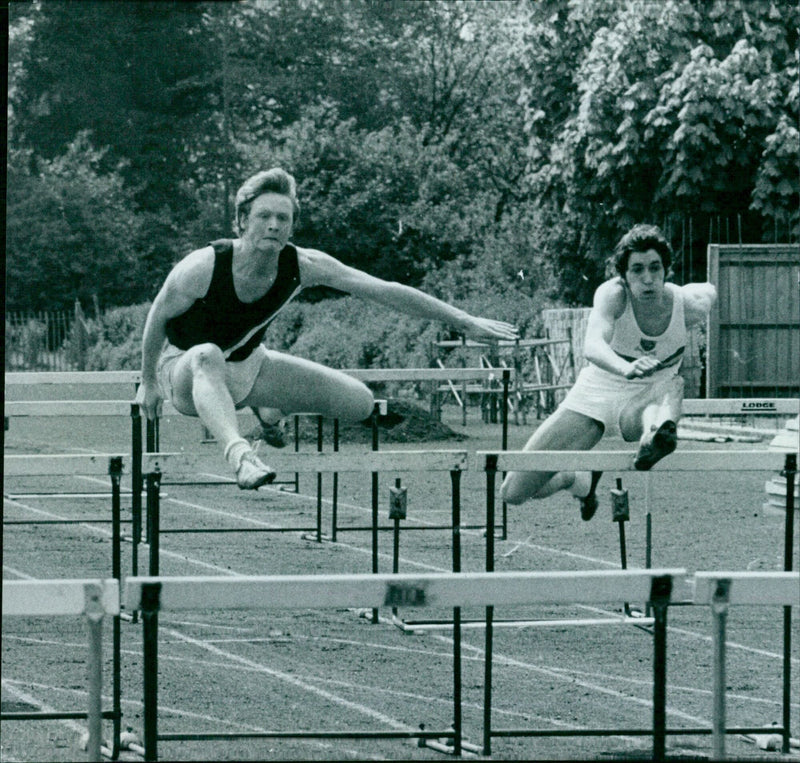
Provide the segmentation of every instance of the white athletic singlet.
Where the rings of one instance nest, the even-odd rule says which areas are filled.
[[[672,316],[668,327],[661,335],[653,336],[645,334],[640,328],[636,320],[629,294],[626,290],[626,304],[623,314],[616,320],[610,346],[622,358],[630,362],[644,356],[652,356],[661,362],[661,368],[665,369],[674,366],[673,373],[677,372],[683,358],[687,340],[682,292],[678,286],[667,282],[664,287],[671,293],[673,300]]]

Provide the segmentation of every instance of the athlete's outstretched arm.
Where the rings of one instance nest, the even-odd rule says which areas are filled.
[[[414,316],[444,322],[468,334],[482,338],[516,339],[518,335],[516,327],[506,322],[471,315],[415,288],[377,278],[357,269],[348,266],[322,251],[298,248],[302,284],[306,286],[323,285],[376,302]]]

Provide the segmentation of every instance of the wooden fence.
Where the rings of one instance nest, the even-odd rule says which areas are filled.
[[[718,299],[709,321],[707,376],[707,397],[749,397],[760,396],[783,397],[800,395],[800,245],[767,245],[739,244],[735,245],[709,245],[708,250],[708,279],[717,286]]]

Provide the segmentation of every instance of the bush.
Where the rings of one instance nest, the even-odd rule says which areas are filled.
[[[150,303],[118,308],[106,312],[100,318],[87,321],[88,344],[87,363],[87,370],[135,370],[141,368],[141,341],[146,317],[150,307]]]

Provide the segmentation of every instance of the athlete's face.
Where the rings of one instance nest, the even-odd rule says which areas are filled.
[[[625,279],[632,294],[636,300],[651,301],[656,301],[660,299],[664,292],[665,272],[660,255],[655,250],[651,249],[644,252],[635,252],[630,255],[625,275]]]
[[[270,192],[260,195],[253,201],[248,215],[244,220],[244,228],[242,236],[255,250],[271,253],[279,252],[287,243],[291,235],[293,220],[293,206],[290,198],[284,195]]]

